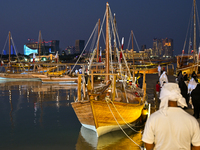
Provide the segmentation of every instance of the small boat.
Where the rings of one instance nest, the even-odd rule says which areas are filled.
[[[14,74],[0,73],[0,80],[9,81],[40,81],[40,78],[38,78],[31,75],[33,74]]]
[[[41,79],[42,83],[65,83],[72,84],[76,84],[78,80],[78,77],[70,77],[69,75],[55,76],[49,76],[45,74],[46,75],[42,75],[42,74],[40,75],[36,75],[37,77]],[[33,76],[35,76],[34,74]]]
[[[81,124],[85,127],[96,132],[97,137],[112,131],[123,129],[134,125],[140,121],[145,105],[146,92],[145,73],[143,79],[143,89],[136,87],[135,84],[127,84],[127,80],[122,80],[125,82],[118,82],[119,79],[123,79],[122,72],[117,72],[116,73],[117,69],[113,67],[109,67],[112,65],[111,57],[109,55],[109,50],[110,45],[109,41],[113,41],[110,38],[110,31],[116,31],[116,29],[111,30],[110,22],[112,22],[111,18],[110,8],[107,2],[106,9],[106,51],[105,72],[98,73],[98,67],[96,73],[92,71],[91,67],[93,60],[97,48],[93,51],[93,55],[89,63],[87,74],[78,74],[78,82],[77,97],[76,101],[71,103],[72,106]],[[106,81],[95,83],[95,75],[97,78],[102,77]],[[118,66],[121,66],[120,60]],[[129,77],[131,74],[129,70]],[[119,55],[119,51],[117,50],[117,51]]]

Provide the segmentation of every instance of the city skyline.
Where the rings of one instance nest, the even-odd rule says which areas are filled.
[[[75,41],[78,39],[87,41],[93,29],[99,18],[102,20],[105,11],[106,1],[62,1],[58,2],[50,0],[47,2],[37,0],[35,1],[20,0],[20,1],[9,0],[0,2],[0,12],[4,15],[0,15],[1,25],[0,47],[2,51],[9,31],[10,30],[18,53],[23,53],[23,45],[28,42],[28,39],[33,39],[37,40],[40,29],[42,33],[42,37],[45,41],[54,40],[60,40],[60,47],[63,51],[68,46],[75,46]],[[173,2],[156,0],[152,1],[147,0],[135,1],[128,0],[126,3],[112,1],[108,1],[110,5],[112,13],[116,13],[117,26],[120,38],[125,37],[124,48],[126,50],[131,30],[133,31],[139,46],[146,45],[148,48],[153,47],[153,38],[170,38],[174,40],[174,55],[181,54],[187,30],[188,22],[192,8],[193,1],[184,0],[180,2],[180,0],[174,0]],[[200,6],[200,2],[197,0],[197,7]]]

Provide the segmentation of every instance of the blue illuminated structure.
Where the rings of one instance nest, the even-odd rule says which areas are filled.
[[[7,54],[5,49],[4,51],[3,49],[3,55],[6,55]]]
[[[11,46],[11,55],[14,55],[12,54],[16,55],[15,50],[14,51],[12,44]]]
[[[38,49],[32,49],[28,47],[25,45],[24,46],[24,55],[29,55],[33,53],[38,54]]]

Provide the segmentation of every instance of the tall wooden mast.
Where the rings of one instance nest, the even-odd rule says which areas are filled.
[[[194,39],[192,40],[194,40],[193,44],[195,45],[193,47],[194,51],[194,55],[197,54],[196,43],[196,0],[193,0],[194,6]]]
[[[133,68],[134,66],[134,49],[133,36],[133,31],[131,30],[132,43],[133,56]]]
[[[11,60],[10,56],[11,52],[11,32],[9,30],[9,64]]]
[[[97,48],[97,53],[96,62],[99,62],[99,42],[100,28],[100,18],[98,21],[98,35]]]
[[[106,10],[106,74],[107,72],[106,79],[106,83],[109,79],[109,74],[108,76],[109,72],[109,5],[107,1]]]
[[[114,13],[114,62],[116,62],[116,18]]]
[[[40,62],[40,58],[41,48],[41,41],[42,43],[41,38],[41,29],[39,32],[39,48],[38,52],[39,56],[39,60]]]

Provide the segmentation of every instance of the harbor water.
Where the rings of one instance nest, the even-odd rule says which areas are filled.
[[[38,81],[32,82],[0,82],[0,119],[1,117],[0,126],[0,150],[65,150],[114,150],[139,150],[141,145],[143,145],[141,138],[141,132],[136,132],[130,129],[125,130],[125,134],[121,130],[109,133],[97,138],[95,132],[82,127],[76,116],[70,103],[76,98],[77,86],[73,85],[70,86],[65,84],[43,84]],[[138,128],[134,128],[138,131],[142,131],[143,127]]]

